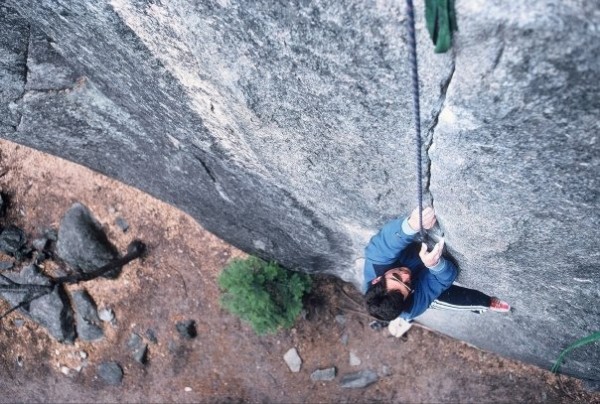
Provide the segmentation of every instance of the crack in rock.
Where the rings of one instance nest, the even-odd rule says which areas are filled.
[[[429,151],[434,142],[434,135],[439,119],[441,113],[444,108],[445,104],[446,95],[454,74],[456,65],[454,52],[453,54],[449,73],[447,76],[442,82],[440,86],[440,95],[435,107],[431,123],[428,129],[424,147],[425,149],[425,158],[424,160],[426,167],[424,176],[425,182],[423,190],[425,198],[429,199],[429,203],[433,206],[434,202],[433,196],[430,190],[431,178],[431,166],[432,162]]]

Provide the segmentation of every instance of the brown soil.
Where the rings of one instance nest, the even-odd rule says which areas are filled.
[[[10,206],[2,222],[22,226],[31,238],[49,227],[57,228],[61,217],[74,201],[86,204],[104,226],[111,240],[122,252],[133,238],[143,239],[151,247],[147,258],[127,265],[118,280],[98,279],[73,288],[85,287],[100,307],[111,307],[116,314],[117,325],[104,324],[105,338],[98,342],[77,342],[73,345],[58,344],[45,331],[19,313],[13,313],[0,323],[0,402],[31,401],[58,402],[196,402],[203,401],[334,402],[396,401],[409,402],[494,402],[503,401],[600,402],[600,394],[587,393],[578,381],[488,353],[415,326],[404,340],[391,337],[386,330],[375,332],[368,327],[369,320],[355,303],[361,297],[352,286],[331,278],[317,278],[305,318],[298,321],[295,328],[267,336],[257,337],[247,325],[220,309],[216,281],[220,271],[231,258],[245,255],[206,231],[186,214],[143,193],[77,165],[2,140],[0,144],[0,184],[2,192],[10,196]],[[134,361],[126,345],[131,333],[136,332],[143,336],[149,328],[155,331],[159,343],[149,343],[149,363],[145,366]],[[341,376],[363,369],[370,369],[382,375],[378,382],[364,389],[345,389],[340,386]],[[113,359],[123,366],[125,375],[121,386],[108,386],[96,376],[97,364]],[[175,329],[175,322],[192,318],[197,323],[198,337],[192,340],[183,340]],[[282,359],[285,352],[295,346],[303,360],[301,372],[292,374]],[[338,375],[333,382],[312,382],[309,376],[315,369],[337,366]],[[125,233],[114,224],[118,216],[127,220],[131,228]],[[348,364],[351,351],[362,361],[357,367]],[[0,309],[4,311],[9,307],[3,302]]]

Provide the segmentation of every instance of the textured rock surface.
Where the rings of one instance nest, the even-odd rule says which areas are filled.
[[[85,341],[95,341],[103,338],[104,334],[103,330],[100,325],[100,319],[98,315],[96,304],[86,290],[77,290],[72,292],[72,300],[75,311],[76,326],[78,337]]]
[[[122,381],[123,377],[123,372],[122,368],[118,363],[114,362],[105,362],[98,365],[97,370],[97,375],[106,383],[110,385],[120,385]]]
[[[61,221],[60,227],[58,232],[57,251],[58,255],[66,262],[72,266],[80,269],[85,272],[90,272],[108,264],[119,256],[118,252],[115,247],[111,244],[100,224],[92,215],[90,211],[83,205],[75,202],[65,214]],[[118,271],[112,271],[105,277],[114,277],[118,276]]]
[[[64,6],[60,1],[8,1],[0,4],[0,132],[3,137],[73,160],[137,187],[185,210],[210,230],[243,249],[305,271],[330,273],[359,284],[363,244],[384,221],[414,206],[414,165],[410,90],[402,2],[292,3],[175,0],[167,3],[121,0]],[[427,189],[427,199],[435,204],[448,246],[461,264],[460,282],[506,298],[518,310],[511,316],[430,313],[422,320],[439,330],[486,348],[548,368],[563,347],[595,330],[599,322],[596,243],[600,219],[597,213],[600,144],[597,140],[600,84],[600,15],[592,2],[547,0],[531,4],[473,1],[458,4],[459,31],[452,54],[434,55],[419,16],[418,32]],[[562,367],[564,372],[600,380],[598,349],[582,348]]]
[[[343,376],[340,382],[341,386],[345,388],[363,388],[368,386],[374,383],[379,379],[376,373],[370,370],[363,370],[358,372],[353,373]]]
[[[318,369],[311,373],[310,378],[314,381],[330,381],[334,380],[336,375],[337,371],[335,367],[329,367],[331,368],[322,369]]]
[[[28,315],[33,320],[47,329],[50,334],[60,342],[72,343],[75,339],[76,334],[75,329],[74,317],[67,294],[62,287],[55,287],[52,292],[34,300],[26,307],[19,309]],[[4,273],[4,275],[16,283],[27,284],[48,285],[50,281],[48,277],[41,273],[35,265],[31,265],[24,268],[18,273]],[[0,295],[14,307],[24,300],[25,293],[14,293],[4,292]]]
[[[302,360],[299,355],[296,348],[290,348],[285,354],[283,358],[285,362],[288,366],[291,371],[295,373],[299,372],[301,368],[302,362]]]

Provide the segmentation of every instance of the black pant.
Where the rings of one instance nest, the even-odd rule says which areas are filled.
[[[431,307],[434,308],[454,310],[484,310],[490,307],[491,297],[477,290],[455,285],[451,285],[448,289],[441,294],[432,304]]]

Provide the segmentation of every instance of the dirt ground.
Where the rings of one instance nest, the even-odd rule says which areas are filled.
[[[300,402],[359,402],[374,401],[397,402],[600,402],[600,394],[586,392],[579,381],[494,355],[415,326],[404,340],[391,337],[386,330],[375,332],[368,327],[369,320],[355,303],[361,297],[352,286],[331,278],[316,278],[304,318],[299,319],[295,328],[267,336],[256,336],[247,325],[220,309],[217,276],[230,259],[245,255],[206,231],[186,214],[145,194],[79,166],[8,142],[0,141],[0,187],[11,203],[1,223],[21,226],[31,238],[50,228],[57,228],[62,215],[76,200],[85,204],[105,227],[111,241],[122,251],[133,238],[142,239],[150,248],[147,258],[127,264],[118,280],[98,279],[70,289],[86,288],[100,308],[109,307],[115,311],[116,325],[104,324],[105,338],[98,342],[77,342],[72,345],[59,344],[40,327],[19,313],[14,313],[0,322],[0,402],[196,402],[249,401],[293,403]],[[158,343],[149,342],[149,361],[145,366],[135,362],[126,344],[133,331],[145,337],[147,329],[155,330]],[[364,389],[345,389],[340,386],[342,375],[369,368],[381,375],[378,382]],[[97,377],[96,366],[107,359],[117,361],[125,369],[121,386],[109,386]],[[182,339],[174,328],[177,321],[196,320],[198,337],[191,340]],[[292,373],[282,359],[285,352],[295,346],[304,362],[299,373]],[[337,367],[337,378],[328,382],[312,382],[309,376],[315,369]],[[124,233],[114,222],[120,216],[130,224]],[[360,359],[360,365],[349,365],[350,352]],[[5,311],[9,305],[1,303],[0,310]]]

